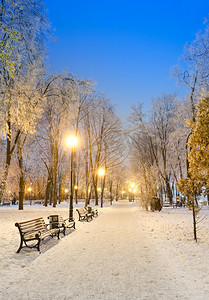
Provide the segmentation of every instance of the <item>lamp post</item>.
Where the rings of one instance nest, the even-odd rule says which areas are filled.
[[[121,199],[125,199],[124,198],[125,191],[121,191]]]
[[[70,175],[70,196],[69,213],[69,220],[72,220],[73,218],[73,171],[74,153],[74,149],[78,142],[77,137],[75,136],[68,136],[66,140],[67,147],[68,146],[69,146],[71,150],[71,161],[70,166],[71,164]]]
[[[132,198],[131,197],[131,193],[132,191],[130,187],[129,192],[129,201],[130,203]]]
[[[129,189],[129,190],[131,194],[131,201],[134,201],[134,197],[135,189],[134,190],[135,185],[133,182],[131,185],[131,189]]]
[[[78,187],[76,184],[74,187],[75,192],[75,196],[76,204],[78,203]]]
[[[105,170],[101,168],[99,169],[98,170],[98,174],[101,178],[101,207],[103,207],[103,178],[105,175]]]
[[[32,188],[30,186],[28,189],[30,202],[30,206],[32,203],[31,194]]]
[[[68,190],[67,188],[64,190],[65,194],[65,200],[67,200],[67,196]]]

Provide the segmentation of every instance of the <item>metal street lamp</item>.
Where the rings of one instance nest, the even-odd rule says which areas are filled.
[[[101,178],[101,207],[103,207],[103,178],[105,175],[105,169],[101,168],[99,169],[98,170],[98,174]]]
[[[136,190],[134,189],[135,185],[133,182],[131,185],[131,188],[129,190],[130,194],[129,199],[129,201],[134,201],[134,194]]]
[[[68,189],[67,188],[64,190],[65,194],[65,200],[67,200]]]
[[[125,191],[121,191],[121,197],[123,200],[125,192]]]
[[[73,218],[73,171],[74,153],[74,149],[77,144],[78,144],[78,140],[76,136],[71,136],[73,135],[66,137],[66,144],[71,150],[71,162],[70,179],[70,196],[69,213],[69,220],[72,220]]]
[[[30,206],[32,203],[31,194],[32,188],[30,186],[28,189],[30,202]]]
[[[75,192],[75,196],[76,204],[78,203],[78,187],[76,184],[74,187]]]

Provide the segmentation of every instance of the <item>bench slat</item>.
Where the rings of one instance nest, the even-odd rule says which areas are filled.
[[[34,222],[43,220],[43,218],[42,217],[38,217],[40,218],[36,218],[31,220],[26,221],[18,222],[18,224],[22,225],[26,223],[29,224]]]

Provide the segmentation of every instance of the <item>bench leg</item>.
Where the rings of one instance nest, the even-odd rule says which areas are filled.
[[[19,253],[22,248],[23,244],[23,240],[21,236],[21,238],[20,245],[17,251],[15,252],[18,253]]]
[[[39,252],[40,253],[41,253],[40,248],[40,244],[41,240],[39,239],[38,238],[38,242],[36,246],[36,247]]]

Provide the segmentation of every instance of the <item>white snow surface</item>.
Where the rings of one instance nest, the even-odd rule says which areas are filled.
[[[17,206],[9,207],[0,207],[0,299],[33,300],[44,299],[48,300],[89,299],[123,300],[136,299],[144,300],[167,299],[186,299],[205,300],[209,299],[209,218],[205,218],[200,224],[200,228],[198,232],[199,239],[197,243],[193,240],[192,225],[192,213],[186,208],[165,208],[160,212],[148,212],[141,210],[138,203],[121,200],[111,206],[107,205],[103,208],[99,208],[99,216],[88,222],[79,222],[75,210],[76,230],[70,229],[65,237],[61,234],[61,240],[50,237],[41,244],[41,255],[34,249],[23,249],[17,254],[20,239],[18,230],[14,223],[42,216],[48,224],[47,215],[60,213],[64,218],[68,216],[68,203],[60,204],[55,208],[38,205],[26,206],[23,211],[18,211]],[[200,213],[204,216],[209,214],[208,209],[206,208]]]

